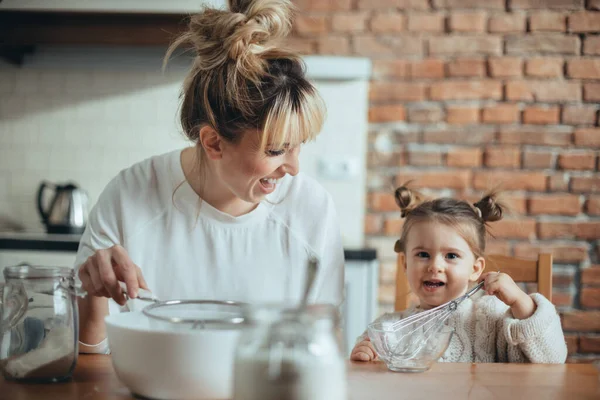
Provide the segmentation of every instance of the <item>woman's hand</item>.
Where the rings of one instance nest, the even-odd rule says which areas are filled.
[[[79,270],[79,276],[82,282],[83,289],[89,294],[95,296],[113,298],[118,304],[123,305],[126,303],[126,298],[119,284],[119,281],[125,282],[127,289],[127,293],[130,298],[135,298],[139,288],[148,289],[147,285],[142,275],[140,268],[133,263],[125,250],[122,246],[116,245],[106,249],[98,250],[95,254],[89,257]]]
[[[495,296],[511,308],[511,312],[516,319],[525,319],[530,317],[535,311],[536,307],[535,303],[529,295],[522,291],[510,276],[504,273],[494,272],[489,272],[481,276],[479,281],[485,281],[484,288],[487,294]]]
[[[367,339],[357,343],[351,353],[350,359],[354,361],[372,361],[377,359],[377,354],[370,340]]]

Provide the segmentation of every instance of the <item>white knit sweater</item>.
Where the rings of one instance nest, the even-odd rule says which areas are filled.
[[[446,351],[439,361],[444,362],[471,362],[488,363],[492,362],[541,363],[564,363],[567,356],[567,349],[559,317],[553,304],[540,294],[532,294],[531,297],[538,306],[531,317],[521,320],[514,318],[508,306],[495,297],[478,293],[470,299],[465,300],[449,318],[447,324],[456,330]],[[422,311],[418,306],[402,312],[383,314],[377,321],[394,321]],[[359,337],[357,342],[369,338],[366,332]]]

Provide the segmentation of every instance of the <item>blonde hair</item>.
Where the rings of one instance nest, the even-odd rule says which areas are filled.
[[[441,223],[455,228],[468,244],[476,257],[483,257],[485,252],[487,228],[487,222],[491,222],[501,220],[508,207],[498,199],[498,192],[494,191],[486,194],[473,205],[465,201],[446,197],[429,200],[419,192],[410,189],[405,185],[396,189],[395,194],[396,202],[400,208],[402,217],[407,219],[403,225],[401,235],[395,246],[395,252],[404,252],[408,233],[417,222],[432,221]]]
[[[297,54],[277,46],[278,41],[284,38],[290,31],[293,6],[290,0],[229,0],[229,10],[207,8],[190,19],[188,30],[173,42],[165,55],[165,64],[176,48],[184,44],[193,46],[196,54],[192,67],[184,83],[180,119],[184,134],[193,142],[198,143],[200,129],[207,124],[226,140],[235,144],[247,130],[261,132],[260,150],[264,151],[268,145],[280,151],[287,145],[294,146],[314,139],[320,131],[325,117],[325,106],[316,89],[305,77],[305,65]]]

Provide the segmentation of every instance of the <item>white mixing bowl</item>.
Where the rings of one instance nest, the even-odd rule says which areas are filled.
[[[129,312],[110,315],[105,318],[113,365],[119,379],[135,394],[154,399],[227,399],[233,396],[233,370],[234,354],[241,328],[232,327],[227,329],[184,329],[176,324],[152,320],[141,312]]]

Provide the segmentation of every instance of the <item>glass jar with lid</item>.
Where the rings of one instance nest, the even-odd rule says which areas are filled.
[[[234,400],[257,400],[339,400],[346,399],[346,365],[336,335],[337,308],[327,305],[311,305],[304,308],[292,309],[275,306],[263,306],[247,308],[245,315],[246,328],[239,340],[236,352],[234,366]]]
[[[1,294],[0,315],[0,369],[7,380],[16,380],[42,382],[55,382],[70,379],[77,360],[78,346],[78,316],[74,272],[73,268],[61,267],[38,267],[22,264],[17,266],[7,267],[3,270],[5,281],[0,287]]]

